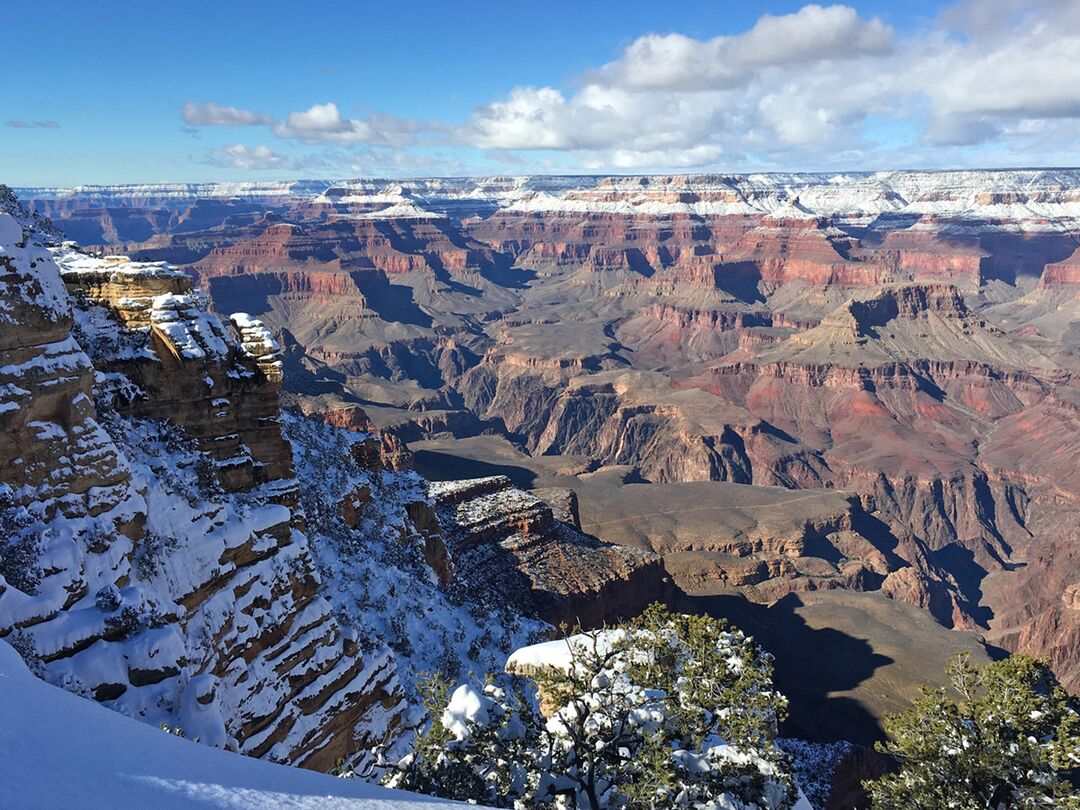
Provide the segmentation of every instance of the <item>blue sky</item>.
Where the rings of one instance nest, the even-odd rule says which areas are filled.
[[[865,2],[842,6],[773,2],[490,2],[381,4],[220,0],[194,3],[70,2],[25,3],[5,32],[5,76],[0,124],[0,181],[18,185],[323,177],[564,172],[726,171],[988,165],[1058,165],[1079,163],[1080,12],[1071,0],[981,0],[962,4]]]

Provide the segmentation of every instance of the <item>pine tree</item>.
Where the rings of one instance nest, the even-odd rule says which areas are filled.
[[[1046,663],[1019,654],[979,669],[964,652],[952,660],[948,672],[957,701],[943,689],[925,689],[908,712],[886,718],[885,728],[890,740],[879,748],[899,760],[900,771],[865,784],[875,808],[894,810],[1010,810],[1022,808],[1080,809],[1080,794],[1069,780],[1080,766],[1080,718],[1077,701],[1066,694]]]

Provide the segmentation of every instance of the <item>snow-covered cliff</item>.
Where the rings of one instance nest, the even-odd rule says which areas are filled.
[[[1064,230],[1080,223],[1080,169],[1010,170],[906,171],[831,173],[783,173],[664,176],[518,176],[410,179],[400,180],[378,179],[187,184],[158,184],[19,189],[21,196],[54,206],[58,204],[179,207],[201,200],[253,201],[283,205],[301,203],[329,204],[400,217],[488,215],[499,210],[524,213],[589,213],[654,216],[740,216],[782,213],[794,206],[812,216],[868,219],[881,215],[953,219],[1009,229]]]

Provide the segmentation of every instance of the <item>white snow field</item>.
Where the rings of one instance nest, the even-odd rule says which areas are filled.
[[[358,780],[340,778],[229,753],[185,740],[128,718],[34,677],[8,643],[0,641],[0,808],[7,810],[177,810],[191,808],[220,808],[230,810],[440,810],[467,805],[383,788]]]

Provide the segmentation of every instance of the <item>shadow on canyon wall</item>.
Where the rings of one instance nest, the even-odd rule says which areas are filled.
[[[682,611],[709,615],[727,620],[750,635],[775,657],[775,684],[789,699],[789,717],[780,730],[782,734],[820,742],[845,739],[867,747],[884,737],[879,721],[859,702],[851,698],[830,694],[853,689],[872,676],[877,669],[893,662],[893,658],[876,652],[868,642],[832,628],[812,628],[795,611],[804,604],[797,594],[790,594],[770,606],[754,603],[738,595],[692,596],[684,594],[676,597],[674,606]]]
[[[517,465],[492,463],[434,450],[416,450],[413,456],[413,468],[429,480],[449,480],[477,478],[501,475],[508,477],[514,486],[524,489],[532,489],[537,475],[531,470]]]

